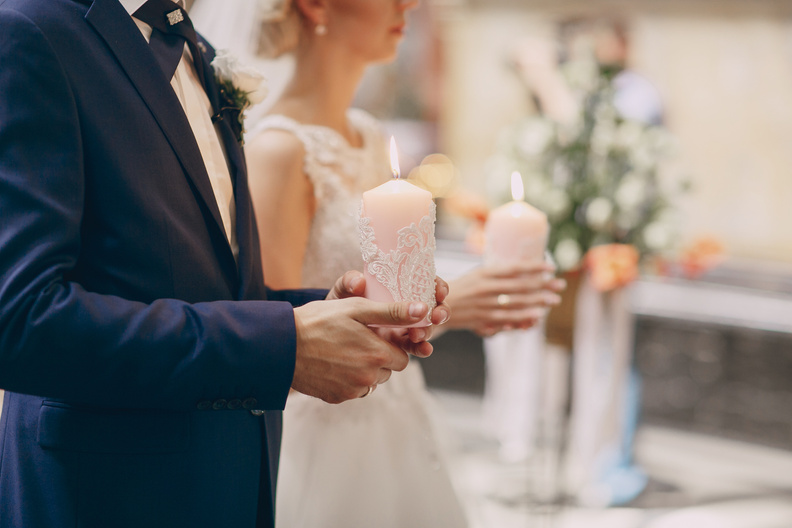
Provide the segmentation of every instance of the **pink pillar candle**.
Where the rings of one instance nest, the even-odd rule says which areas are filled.
[[[434,235],[435,207],[431,193],[397,177],[363,194],[360,223],[361,245],[366,283],[365,298],[383,302],[404,301],[421,301],[427,303],[431,310],[435,305],[435,272],[434,259],[435,239]],[[398,177],[398,163],[395,159],[395,144],[391,142],[391,162],[394,167],[394,175]],[[427,326],[431,324],[429,316],[424,320],[412,326]]]
[[[548,237],[549,227],[546,215],[523,200],[523,192],[522,179],[516,171],[512,176],[512,193],[514,200],[495,209],[489,214],[485,227],[485,260],[489,263],[500,263],[521,260],[543,260]]]

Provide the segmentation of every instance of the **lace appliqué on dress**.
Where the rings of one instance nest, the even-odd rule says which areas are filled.
[[[417,225],[413,223],[399,230],[397,248],[387,253],[378,247],[376,243],[374,230],[370,224],[371,219],[362,215],[362,205],[359,223],[360,245],[367,272],[386,288],[396,302],[419,300],[426,303],[432,310],[435,306],[435,271],[434,253],[436,246],[434,232],[436,217],[436,205],[432,203],[429,215],[424,216]]]

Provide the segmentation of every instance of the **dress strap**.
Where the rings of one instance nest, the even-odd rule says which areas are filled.
[[[303,144],[305,152],[303,160],[303,168],[304,172],[313,186],[314,195],[318,202],[323,201],[330,191],[340,185],[339,176],[332,166],[338,157],[333,150],[327,146],[337,143],[336,132],[328,128],[311,125],[304,125],[287,116],[276,114],[263,117],[254,127],[249,137],[254,137],[268,130],[279,130],[291,133]]]
[[[288,131],[299,137],[299,130],[302,125],[293,119],[283,115],[277,114],[265,116],[258,121],[248,133],[249,137],[255,137],[264,131],[274,129]]]

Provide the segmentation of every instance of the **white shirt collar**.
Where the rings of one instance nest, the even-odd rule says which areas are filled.
[[[146,0],[119,0],[122,5],[129,14],[131,15],[144,4]]]
[[[129,14],[131,15],[144,4],[146,0],[119,0],[122,5]],[[184,4],[183,0],[173,0],[182,7],[184,7]]]

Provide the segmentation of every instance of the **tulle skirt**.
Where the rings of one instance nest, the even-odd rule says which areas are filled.
[[[317,399],[294,393],[289,398],[284,415],[284,432],[278,486],[276,515],[278,528],[459,528],[468,526],[465,515],[447,470],[445,445],[434,419],[434,403],[425,386],[421,367],[414,359],[403,372],[395,372],[388,382],[378,387],[369,397],[333,406]]]

